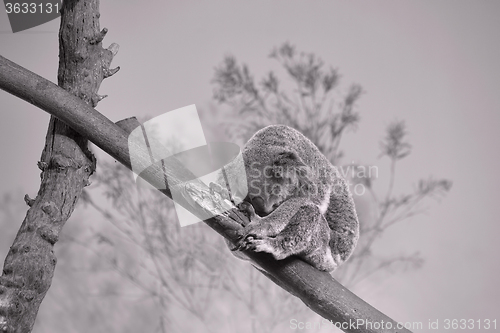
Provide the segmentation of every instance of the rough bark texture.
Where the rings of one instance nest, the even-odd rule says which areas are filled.
[[[314,311],[328,320],[340,324],[344,332],[369,333],[393,333],[410,332],[403,328],[398,328],[395,322],[347,290],[327,273],[319,271],[301,260],[291,257],[281,261],[275,261],[269,254],[248,252],[250,258],[265,270],[264,274],[279,285],[298,297]],[[74,128],[120,162],[130,168],[129,143],[127,133],[138,125],[135,120],[120,122],[120,128],[94,109],[77,98],[44,79],[15,64],[0,56],[0,88],[21,98],[56,116]],[[62,216],[62,210],[46,204],[52,202],[50,195],[42,200],[40,193],[34,204],[38,201],[39,208],[32,213],[34,217],[29,217],[30,212],[20,232],[26,240],[18,244],[19,234],[15,244],[18,255],[8,254],[22,263],[16,265],[8,264],[14,259],[7,259],[5,268],[9,271],[0,282],[0,331],[2,319],[20,318],[13,315],[25,311],[26,315],[32,312],[23,310],[24,305],[37,309],[50,283],[49,273],[52,277],[54,260],[51,242],[57,240],[57,233],[62,226],[62,217],[55,223],[48,217],[51,211],[56,216]],[[235,214],[228,216],[219,215],[204,222],[226,238],[235,241],[241,227]],[[173,161],[166,170],[152,168],[143,176],[154,184],[162,180],[165,172],[173,177],[177,177],[175,184],[182,183],[184,179],[192,179],[185,168]],[[145,166],[150,164],[149,152],[141,146],[133,146],[133,150]],[[84,172],[85,166],[80,166],[75,158],[65,158],[61,161],[72,161],[71,168],[61,168],[67,172]],[[37,267],[36,252],[30,254],[33,244],[40,243],[45,254]],[[73,188],[69,188],[73,196],[60,193],[65,187],[59,186],[54,194],[63,195],[66,201],[81,193]],[[358,322],[385,323],[384,327],[375,329]],[[10,327],[5,326],[7,332],[18,332]],[[185,201],[178,202],[185,207],[189,207],[189,203]],[[36,211],[41,215],[40,221],[36,220]],[[169,189],[161,191],[171,197]],[[74,148],[81,149],[75,143]]]
[[[367,333],[394,333],[411,332],[405,328],[397,328],[394,321],[377,310],[346,289],[326,272],[321,272],[302,261],[291,257],[281,261],[273,260],[272,256],[262,253],[248,252],[247,255],[266,271],[265,275],[282,287],[298,297],[314,311],[326,319],[344,326],[342,330],[346,332]],[[43,78],[0,56],[0,88],[56,116],[69,124],[118,161],[130,168],[129,145],[127,133],[137,126],[137,122],[131,119],[120,123],[120,128],[104,116],[74,96]],[[229,240],[235,240],[241,227],[233,216],[216,216],[203,222]],[[179,177],[178,182],[182,182],[182,178],[191,179],[189,175],[183,175],[187,169],[172,162],[167,171],[160,169],[150,169],[150,173],[143,175],[154,184],[164,178],[164,172]],[[137,145],[133,150],[146,166],[150,164],[150,157],[148,151]],[[384,328],[374,329],[362,324],[356,325],[357,320],[363,320],[385,324]],[[168,190],[162,190],[163,193],[170,196]],[[182,206],[187,207],[185,202],[179,202]]]
[[[95,159],[87,148],[87,140],[60,120],[52,116],[49,124],[45,146],[38,166],[42,171],[40,188],[34,201],[26,195],[25,201],[30,207],[4,263],[3,274],[0,278],[0,332],[31,332],[39,307],[51,284],[56,262],[53,247],[57,241],[61,230],[73,211],[83,189],[88,183],[88,179],[95,169]],[[59,37],[60,45],[58,85],[94,107],[102,97],[96,94],[103,79],[117,71],[108,68],[114,54],[109,50],[104,50],[100,44],[107,30],[100,32],[99,25],[98,1],[72,1],[66,0],[63,4]]]

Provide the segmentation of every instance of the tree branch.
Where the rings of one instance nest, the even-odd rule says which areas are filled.
[[[331,277],[328,273],[319,271],[303,261],[292,257],[279,261],[274,260],[270,255],[263,253],[245,252],[262,269],[262,273],[289,292],[298,297],[311,309],[326,319],[339,325],[344,332],[410,332],[403,328],[397,328],[395,322],[356,296]],[[120,162],[130,168],[127,132],[85,103],[52,83],[0,56],[0,88],[40,108],[62,120]],[[241,226],[231,218],[231,213],[229,217],[220,215],[203,221],[224,237],[232,241],[236,240]],[[173,181],[169,185],[182,184],[185,179],[193,179],[181,164],[174,160],[167,164],[166,172]],[[148,168],[144,178],[153,184],[164,181],[164,171],[155,166]],[[139,145],[130,147],[138,154],[138,158],[145,167],[150,165],[149,153]],[[181,199],[178,203],[193,211],[193,205]],[[161,191],[172,199],[172,193],[168,189]],[[370,328],[366,323],[374,323],[378,329]],[[202,182],[201,188],[207,189]]]

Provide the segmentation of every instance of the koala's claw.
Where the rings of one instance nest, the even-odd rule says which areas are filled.
[[[241,245],[241,249],[243,250],[247,250],[257,252],[265,252],[274,254],[275,250],[273,247],[269,238],[259,238],[252,236],[254,235],[249,235],[243,240],[243,244]]]
[[[258,252],[270,252],[271,249],[268,240],[264,238],[259,238],[257,235],[251,234],[247,235],[243,238],[243,239],[239,241],[235,250],[248,250]]]
[[[235,248],[234,251],[248,250],[248,245],[254,237],[253,235],[245,235],[241,237],[241,238],[237,243]]]

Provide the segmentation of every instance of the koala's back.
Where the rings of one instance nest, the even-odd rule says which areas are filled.
[[[315,167],[323,167],[331,165],[324,155],[319,150],[314,143],[301,133],[294,129],[285,125],[270,125],[260,130],[253,135],[244,147],[243,153],[245,162],[253,162],[259,156],[263,160],[267,160],[274,153],[280,150],[293,150],[308,166]]]

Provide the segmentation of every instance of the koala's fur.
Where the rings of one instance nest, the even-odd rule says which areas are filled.
[[[273,125],[258,131],[246,144],[242,153],[247,177],[248,194],[239,208],[248,213],[251,221],[244,229],[244,235],[235,248],[271,253],[278,261],[292,255],[296,255],[320,270],[333,271],[351,255],[359,237],[359,225],[352,197],[345,181],[336,169],[309,139],[294,129],[283,125]],[[227,177],[231,177],[231,167],[227,170]]]

